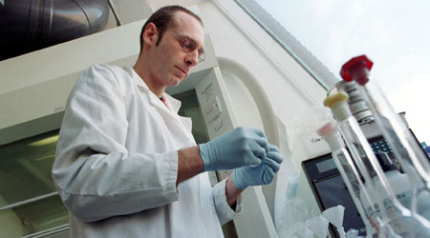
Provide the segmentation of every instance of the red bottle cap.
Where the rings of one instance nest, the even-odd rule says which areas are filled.
[[[368,78],[369,72],[373,65],[373,62],[368,59],[365,55],[360,55],[362,56],[355,57],[350,60],[342,66],[340,73],[341,76],[344,80],[345,81],[349,82],[354,80],[355,81],[359,84],[361,85],[365,85],[369,80]]]

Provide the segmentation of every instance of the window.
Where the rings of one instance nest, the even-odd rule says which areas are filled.
[[[406,117],[412,129],[420,141],[430,142],[430,117],[427,111],[429,99],[428,92],[430,84],[430,62],[428,58],[430,54],[430,31],[426,30],[430,17],[428,13],[430,9],[430,2],[425,0],[409,1],[392,0],[388,1],[355,0],[351,1],[333,0],[329,1],[307,0],[300,1],[286,0],[282,1],[270,0],[235,0],[246,11],[314,77],[326,90],[331,86],[325,83],[334,77],[340,80],[339,72],[342,65],[353,57],[364,54],[368,56],[374,63],[371,73],[374,78],[383,89],[386,95],[397,112],[406,112]]]

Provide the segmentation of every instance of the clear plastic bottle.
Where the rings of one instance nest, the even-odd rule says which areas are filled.
[[[344,143],[338,131],[337,126],[333,123],[328,123],[318,130],[318,134],[324,138],[329,145],[332,152],[333,159],[342,177],[354,203],[362,219],[366,229],[366,237],[376,237],[378,231],[383,224],[381,219],[378,215],[370,196],[368,190],[362,182],[361,177],[348,152],[345,148]]]
[[[358,90],[361,96],[367,103],[373,115],[378,126],[382,131],[385,138],[390,145],[396,158],[400,163],[412,183],[412,191],[413,189],[411,209],[414,216],[418,214],[417,219],[425,218],[430,225],[430,164],[429,159],[415,139],[404,120],[399,114],[395,112],[376,81],[372,79],[370,73],[373,63],[364,55],[352,58],[352,59],[343,65],[340,74],[345,81],[354,81],[359,85]]]
[[[334,95],[328,96],[324,102],[326,106],[330,107],[338,123],[339,129],[345,141],[353,159],[365,181],[366,187],[370,191],[371,198],[383,221],[386,226],[379,232],[384,233],[389,237],[394,237],[398,236],[405,237],[430,237],[430,235],[425,224],[413,217],[411,211],[404,206],[397,198],[380,164],[368,142],[355,119],[352,115],[347,104],[348,96],[341,92]]]

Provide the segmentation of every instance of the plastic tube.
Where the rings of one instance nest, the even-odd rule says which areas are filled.
[[[360,174],[348,152],[345,148],[344,143],[338,131],[337,126],[333,123],[328,123],[317,131],[320,136],[322,136],[329,145],[332,152],[333,159],[342,177],[354,203],[362,219],[366,229],[366,237],[373,237],[380,229],[380,227],[384,225],[376,210],[369,194],[361,179]],[[340,237],[345,237],[345,234],[341,234]],[[370,205],[367,208],[364,204]],[[362,200],[366,200],[363,205]]]
[[[349,109],[347,102],[348,96],[341,92],[334,95],[328,96],[324,102],[326,106],[330,107],[338,123],[339,129],[351,153],[352,157],[365,181],[365,185],[370,193],[372,200],[379,209],[383,224],[387,224],[381,232],[386,232],[390,238],[394,236],[391,231],[402,237],[430,237],[427,224],[413,217],[411,211],[405,207],[400,203],[392,189],[375,155],[357,122],[352,115]]]
[[[418,214],[430,222],[430,163],[429,159],[415,139],[405,122],[398,113],[396,113],[375,80],[371,79],[370,70],[374,64],[364,55],[352,58],[352,59],[343,65],[340,74],[345,81],[354,81],[359,85],[358,90],[361,96],[367,103],[373,115],[378,126],[382,131],[383,135],[390,145],[396,158],[412,182],[412,187],[413,191],[411,208],[413,215]]]

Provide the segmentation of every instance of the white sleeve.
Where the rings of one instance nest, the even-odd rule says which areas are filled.
[[[236,216],[234,215],[240,214],[242,211],[242,205],[241,196],[239,196],[237,201],[236,208],[234,211],[227,202],[227,199],[225,191],[226,181],[228,179],[224,179],[224,180],[215,185],[212,189],[212,191],[214,199],[215,208],[218,216],[218,218],[221,224],[224,224],[231,220]]]
[[[125,103],[115,74],[106,67],[96,66],[87,70],[83,73],[70,94],[57,145],[56,158],[53,169],[53,179],[66,206],[73,215],[87,222],[99,220],[114,216],[129,214],[156,207],[162,206],[178,200],[176,187],[178,159],[177,150],[158,154],[129,154],[125,144],[128,127]]]

